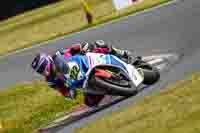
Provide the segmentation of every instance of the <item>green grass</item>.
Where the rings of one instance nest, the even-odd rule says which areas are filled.
[[[70,111],[74,108],[82,103],[83,96],[81,95],[78,96],[77,100],[76,100],[72,102],[68,102],[59,94],[55,91],[47,87],[47,84],[43,82],[35,81],[32,83],[25,83],[17,85],[5,90],[1,91],[0,92],[0,132],[7,133],[26,133],[33,132],[37,129],[46,125],[51,121],[60,116],[65,115],[63,114]]]
[[[88,24],[85,12],[80,0],[63,0],[63,1],[43,7],[9,19],[0,23],[0,38],[1,42],[0,47],[0,55],[2,55],[15,50],[31,46],[36,44],[42,42],[53,39],[57,37],[61,36],[81,30],[102,23],[124,16],[128,14],[133,13],[155,6],[165,2],[170,1],[171,0],[145,0],[142,2],[129,8],[116,12],[112,4],[112,0],[86,0],[91,10],[91,13],[93,17],[93,24]]]
[[[115,112],[104,117],[90,124],[83,128],[77,129],[75,133],[135,133],[193,133],[200,133],[200,127],[199,125],[200,121],[200,73],[196,73],[184,80],[178,81],[175,85],[169,86],[167,90],[166,89],[153,94],[152,96],[148,96],[144,98],[141,102],[139,102],[135,105],[131,105],[127,108],[123,109],[118,112]]]
[[[30,46],[42,41],[54,38],[59,35],[59,36],[63,35],[67,33],[71,33],[80,29],[88,25],[85,15],[84,10],[81,4],[80,5],[80,0],[72,0],[74,1],[63,0],[63,1],[45,7],[37,10],[31,11],[22,15],[12,18],[6,21],[0,23],[0,38],[1,42],[0,49],[0,54],[4,54],[8,52]]]
[[[63,0],[63,1],[55,3],[48,6],[43,6],[45,7],[40,8],[30,11],[28,11],[23,14],[19,15],[15,17],[12,17],[7,20],[1,22],[0,24],[1,28],[0,31],[4,31],[6,30],[15,28],[21,26],[25,24],[34,23],[34,21],[38,21],[42,18],[46,19],[50,17],[54,17],[58,14],[64,14],[62,13],[70,11],[76,9],[77,9],[81,7],[81,4],[79,0],[74,0],[69,2],[65,0]]]
[[[155,93],[151,96],[147,96],[141,101],[133,105],[114,113],[110,114],[87,126],[76,130],[76,133],[113,133],[111,132],[120,133],[129,133],[138,132],[153,133],[157,132],[168,133],[198,133],[200,130],[199,124],[200,120],[200,73],[196,73],[184,80],[179,81],[174,85],[170,86],[166,89]],[[72,102],[68,102],[55,91],[47,87],[46,82],[35,81],[31,83],[28,82],[16,85],[8,89],[0,91],[0,132],[7,133],[23,133],[36,132],[36,129],[43,127],[53,120],[61,116],[79,106],[83,101],[83,96],[80,94],[76,100]]]
[[[114,9],[112,8],[110,8],[110,13],[108,10],[107,14],[109,15],[93,15],[96,16],[95,19],[94,25],[95,24],[97,24],[105,22],[112,20],[118,19],[119,17],[126,16],[130,14],[136,13],[144,10],[147,9],[163,4],[169,2],[173,0],[140,0],[142,1],[134,5],[119,11],[114,11]]]

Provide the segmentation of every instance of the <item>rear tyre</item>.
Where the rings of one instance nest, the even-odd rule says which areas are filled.
[[[139,60],[133,64],[135,67],[143,69],[142,70],[144,75],[144,79],[143,84],[146,85],[152,85],[157,82],[160,78],[160,73],[158,69],[150,64],[140,59],[141,60]]]
[[[144,79],[143,84],[148,85],[152,85],[157,82],[158,82],[158,81],[160,78],[160,74],[158,70],[156,69],[158,68],[152,67],[151,69],[147,68],[142,68],[144,76]]]

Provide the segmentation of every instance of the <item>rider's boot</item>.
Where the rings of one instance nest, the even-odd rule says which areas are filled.
[[[140,65],[143,61],[142,62],[142,57],[140,56],[138,56],[134,58],[131,64],[135,66],[136,66]]]
[[[138,56],[136,57],[135,58],[131,64],[138,68],[145,68],[151,70],[154,68],[148,63],[141,59],[143,58],[140,56]]]
[[[121,58],[128,59],[130,59],[128,58],[132,56],[132,53],[130,51],[126,50],[119,49],[113,46],[111,46],[111,54],[115,55]]]
[[[123,50],[116,48],[112,46],[111,47],[111,54],[113,54],[119,57],[120,58],[126,59],[124,61],[129,64],[131,64],[135,66],[139,66],[141,63],[144,64],[144,61],[143,61],[141,56],[134,56],[133,53],[127,50]]]

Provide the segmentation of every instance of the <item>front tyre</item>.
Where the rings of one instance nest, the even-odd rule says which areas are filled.
[[[108,93],[106,94],[113,95],[128,96],[135,95],[137,93],[137,89],[134,87],[130,85],[128,86],[113,84],[109,81],[104,79],[105,78],[98,77],[93,78],[95,79],[95,82],[96,86],[97,86],[103,89]],[[129,84],[128,82],[127,84]]]

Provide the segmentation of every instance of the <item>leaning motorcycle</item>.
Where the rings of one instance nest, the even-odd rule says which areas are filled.
[[[90,69],[87,74],[87,79],[84,84],[83,88],[85,93],[96,95],[103,95],[124,96],[128,96],[136,94],[143,85],[152,85],[157,82],[160,78],[160,74],[156,67],[153,66],[144,61],[140,60],[131,64],[128,64],[121,60],[122,63],[126,66],[126,70],[123,68],[119,66],[111,64],[106,64],[102,62],[104,57],[104,55],[103,54],[91,53],[87,53],[86,55],[89,59]]]
[[[89,53],[85,54],[90,61],[89,64],[90,68],[87,74],[87,79],[84,83],[83,89],[86,94],[103,95],[126,96],[131,96],[137,94],[142,86],[147,86],[155,84],[160,78],[160,73],[169,71],[172,66],[179,60],[181,56],[174,54],[164,54],[148,56],[142,58],[142,60],[138,60],[129,64],[124,62],[123,62],[126,66],[127,70],[115,65],[110,64],[106,64],[102,58],[106,56],[102,55],[104,54]],[[111,105],[114,103],[108,104],[107,103],[102,105],[98,108],[89,108],[85,110],[81,110],[75,111],[65,115],[65,117],[58,118],[58,119],[52,122],[46,127],[40,129],[37,131],[43,132],[47,132],[55,127],[59,127],[80,119],[98,111],[100,109],[105,108],[109,105]]]

